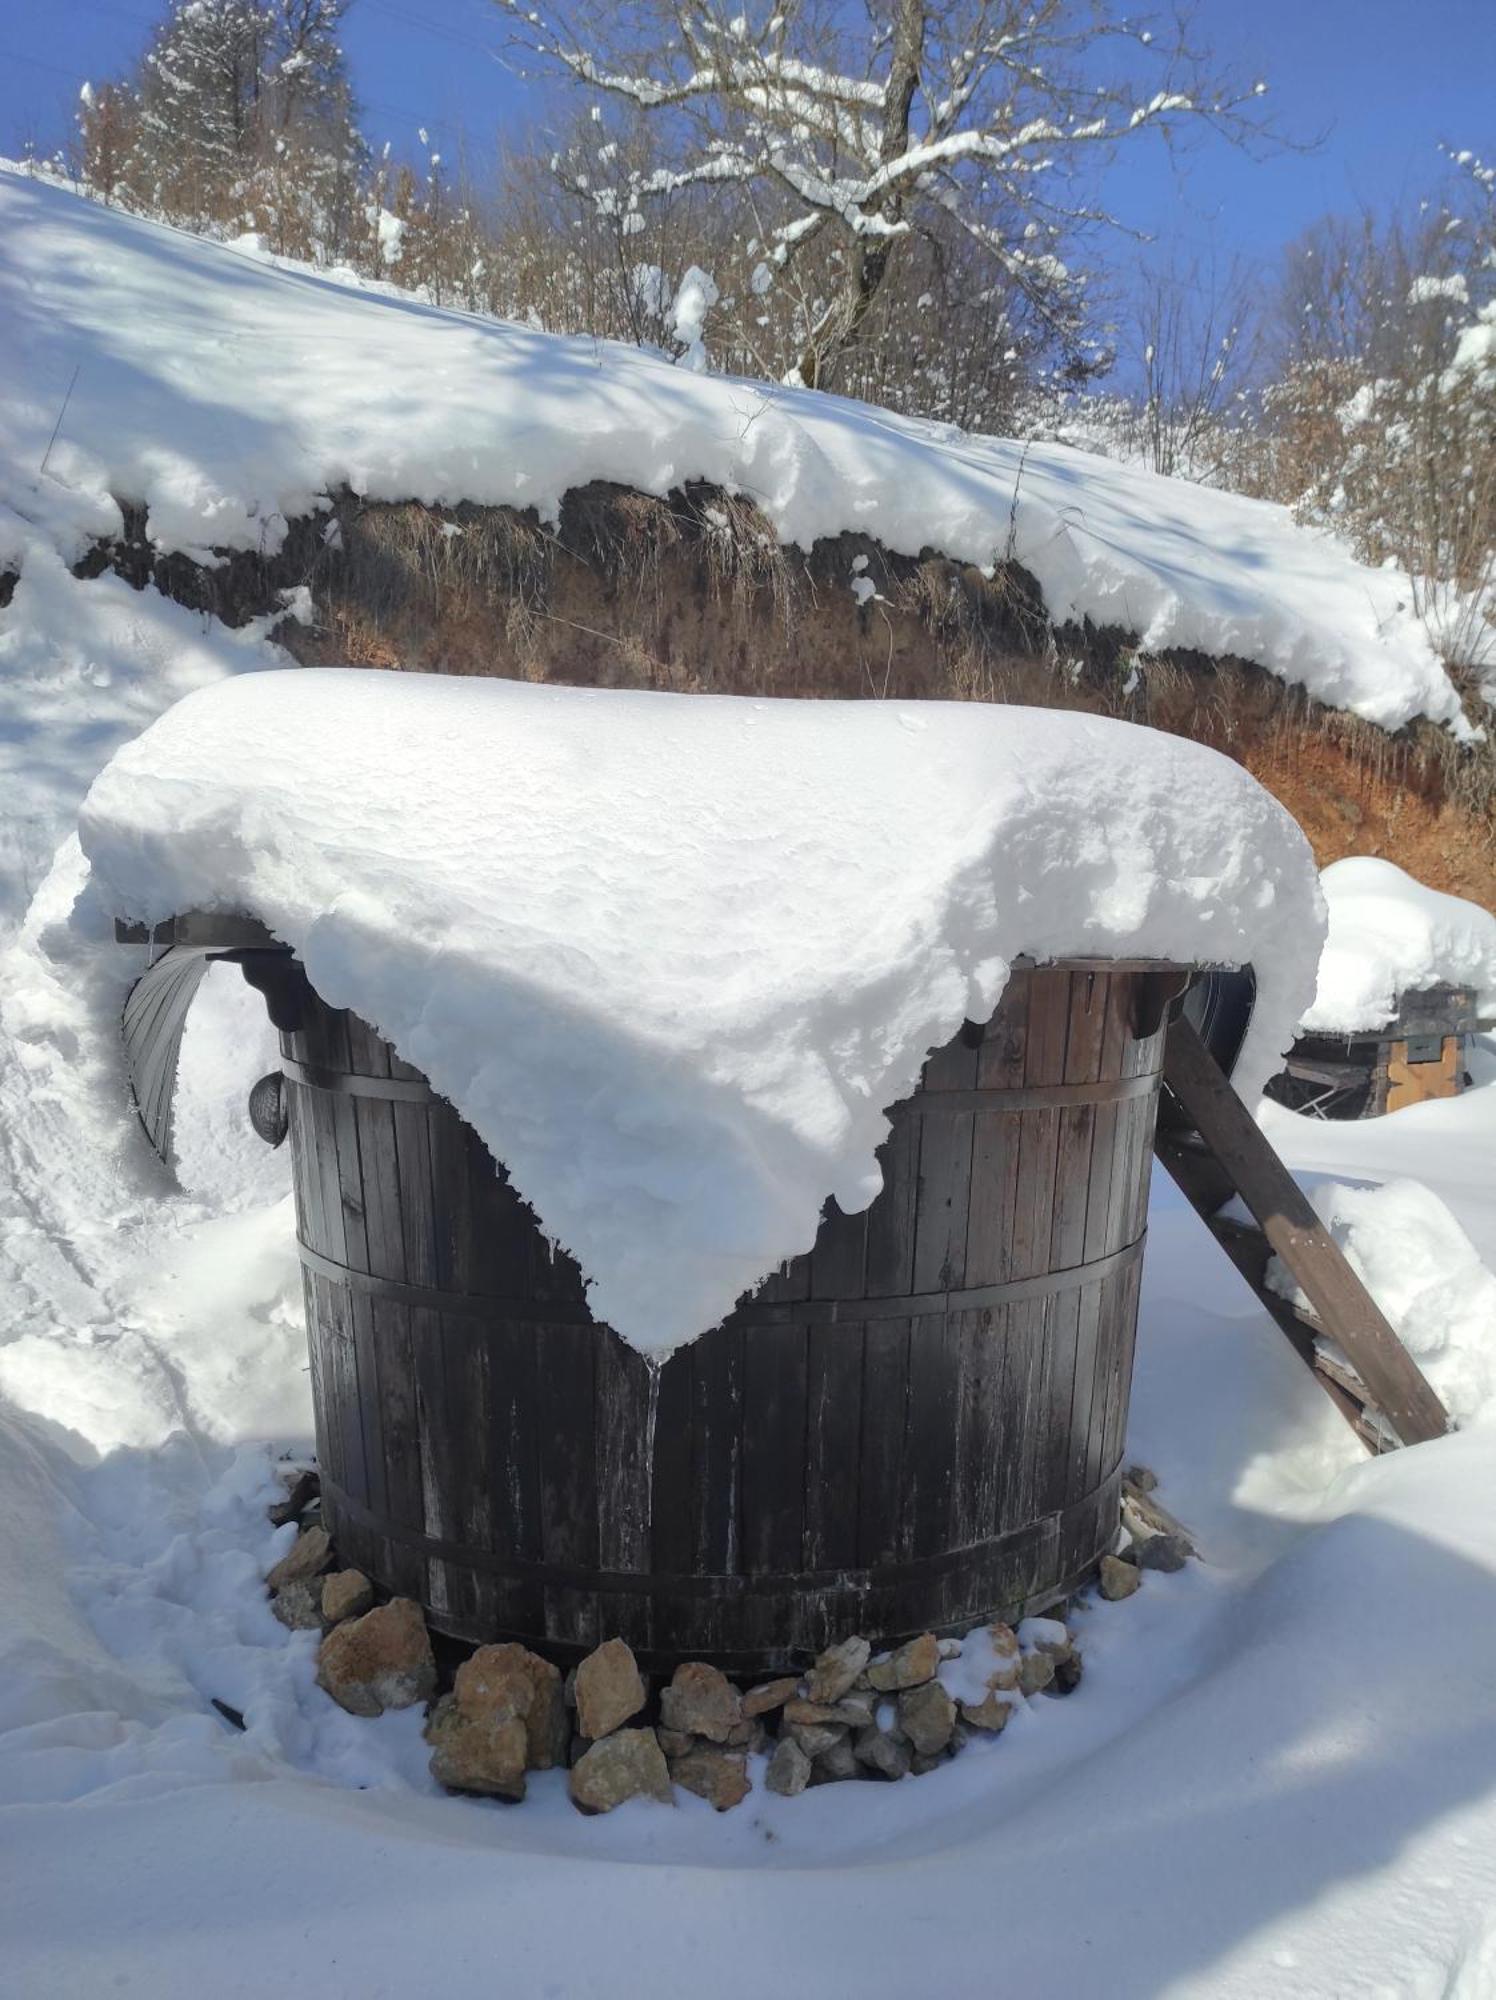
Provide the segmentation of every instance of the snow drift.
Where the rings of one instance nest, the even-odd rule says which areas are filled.
[[[1473,986],[1482,1018],[1496,1013],[1496,916],[1468,900],[1431,890],[1390,862],[1369,857],[1351,857],[1328,866],[1320,877],[1329,915],[1329,930],[1321,962],[1315,999],[1301,1025],[1306,1031],[1344,1033],[1379,1027],[1395,1018],[1401,995],[1444,983]]]
[[[754,500],[783,541],[803,547],[846,530],[869,534],[901,556],[931,551],[987,568],[1010,556],[1039,580],[1051,618],[1122,628],[1149,650],[1177,647],[1250,660],[1329,703],[1393,730],[1422,714],[1468,736],[1459,700],[1414,614],[1406,578],[1357,565],[1335,542],[1297,527],[1285,509],[1141,472],[1065,448],[975,436],[819,393],[694,373],[632,348],[448,312],[119,214],[14,171],[0,171],[0,569],[21,567],[38,537],[69,559],[120,527],[119,500],[145,505],[155,546],[210,561],[214,550],[279,549],[290,520],[313,513],[341,486],[372,499],[516,506],[552,523],[568,490],[601,480],[660,496],[696,480]]]
[[[543,1220],[595,1281],[594,1310],[643,1350],[665,1351],[716,1323],[767,1270],[809,1246],[826,1195],[857,1211],[876,1193],[885,1108],[912,1089],[927,1050],[995,1009],[1014,956],[1110,955],[1257,964],[1261,997],[1238,1075],[1247,1094],[1273,1069],[1308,996],[1323,927],[1309,847],[1289,815],[1240,768],[1201,746],[1118,722],[1002,706],[801,702],[568,689],[351,670],[302,670],[231,678],[187,698],[114,757],[84,802],[81,835],[108,913],[156,922],[192,908],[253,912],[297,950],[322,997],[366,1016],[464,1112]]]

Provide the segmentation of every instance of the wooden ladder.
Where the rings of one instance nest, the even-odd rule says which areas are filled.
[[[1444,1407],[1191,1024],[1181,1013],[1171,1021],[1166,1037],[1164,1079],[1194,1129],[1177,1131],[1160,1127],[1155,1144],[1156,1155],[1362,1441],[1374,1452],[1439,1437],[1451,1427]],[[1270,1260],[1276,1253],[1310,1302],[1307,1310],[1298,1309],[1266,1284]],[[1237,1195],[1254,1219],[1255,1226],[1221,1213]]]

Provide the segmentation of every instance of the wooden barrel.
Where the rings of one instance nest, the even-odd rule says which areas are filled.
[[[299,1026],[283,1034],[324,1505],[343,1562],[422,1602],[435,1628],[468,1641],[513,1636],[566,1656],[618,1633],[655,1666],[697,1656],[746,1672],[791,1665],[854,1630],[883,1640],[1041,1609],[1074,1588],[1115,1536],[1166,1000],[1184,983],[1176,969],[1134,964],[1016,970],[997,1013],[930,1056],[919,1089],[894,1112],[880,1196],[851,1217],[828,1202],[813,1246],[657,1371],[589,1313],[579,1269],[549,1248],[533,1216],[467,1124],[363,1022],[308,995]]]

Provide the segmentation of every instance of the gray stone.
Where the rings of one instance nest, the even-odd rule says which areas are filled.
[[[430,1765],[433,1778],[449,1790],[517,1801],[525,1798],[528,1740],[525,1716],[515,1706],[493,1699],[475,1708],[465,1707],[454,1693],[443,1697],[434,1707],[423,1732],[432,1749]],[[530,1685],[520,1676],[512,1676],[509,1686],[529,1705]]]
[[[1084,1670],[1083,1658],[1079,1651],[1072,1650],[1069,1654],[1056,1662],[1054,1679],[1049,1692],[1057,1696],[1066,1696],[1074,1692],[1081,1684]]]
[[[900,1778],[909,1773],[911,1762],[911,1748],[906,1738],[873,1726],[862,1731],[855,1740],[854,1753],[859,1762],[880,1777],[891,1780]]]
[[[334,1628],[323,1640],[318,1657],[318,1682],[347,1712],[368,1717],[429,1701],[437,1689],[435,1663],[420,1606],[409,1599],[399,1598]]]
[[[741,1695],[718,1669],[702,1662],[688,1662],[678,1667],[661,1697],[661,1716],[666,1726],[719,1743],[725,1743],[744,1721]]]
[[[940,1682],[932,1681],[900,1694],[898,1705],[900,1726],[918,1755],[933,1755],[944,1750],[950,1741],[957,1714],[956,1702]]]
[[[674,1804],[669,1770],[652,1728],[623,1728],[591,1744],[569,1773],[568,1785],[570,1797],[579,1810],[590,1815],[608,1812],[632,1797],[648,1797],[664,1804]]]
[[[1184,1568],[1192,1551],[1189,1543],[1181,1536],[1170,1534],[1156,1534],[1138,1543],[1136,1552],[1139,1568],[1165,1572],[1175,1572]]]
[[[1155,1491],[1159,1483],[1156,1474],[1149,1468],[1140,1464],[1128,1465],[1123,1475],[1124,1482],[1133,1486],[1143,1495],[1150,1495]]]
[[[859,1763],[850,1737],[844,1735],[814,1759],[811,1780],[812,1784],[845,1781],[863,1776],[863,1766]]]
[[[768,1713],[796,1696],[799,1691],[799,1682],[794,1678],[789,1676],[756,1685],[742,1696],[742,1706],[744,1717],[752,1719]]]
[[[267,1575],[267,1586],[274,1593],[292,1582],[310,1580],[329,1568],[333,1559],[333,1550],[330,1538],[324,1528],[315,1526],[303,1530],[287,1554],[274,1565]]]
[[[648,1695],[631,1648],[620,1638],[610,1638],[588,1655],[576,1669],[576,1702],[578,1723],[581,1733],[596,1741],[612,1732],[643,1709]]]
[[[321,1602],[321,1593],[316,1580],[298,1580],[285,1585],[272,1600],[272,1609],[277,1619],[291,1630],[321,1630],[324,1624]]]
[[[807,1679],[806,1692],[811,1701],[827,1704],[835,1703],[850,1690],[868,1664],[872,1648],[865,1638],[853,1636],[826,1650],[818,1658]]]
[[[785,1723],[781,1739],[794,1741],[812,1760],[822,1755],[847,1734],[845,1725],[834,1723]]]
[[[794,1796],[804,1791],[810,1780],[812,1769],[812,1759],[794,1739],[788,1736],[780,1739],[767,1767],[765,1783],[768,1790],[784,1796]]]
[[[910,1774],[916,1777],[926,1775],[940,1767],[948,1761],[947,1754],[943,1753],[916,1753],[911,1757]]]
[[[1127,1562],[1115,1556],[1107,1555],[1101,1558],[1098,1577],[1098,1589],[1102,1598],[1111,1601],[1120,1601],[1135,1593],[1140,1586],[1141,1574],[1136,1564]]]
[[[530,1770],[546,1770],[565,1764],[570,1731],[558,1668],[517,1643],[510,1642],[479,1647],[457,1670],[453,1691],[462,1708],[476,1712],[493,1705],[512,1708],[524,1718],[527,1735],[527,1765]],[[517,1680],[529,1689],[528,1699],[517,1698],[512,1689]]]
[[[674,1782],[706,1800],[718,1811],[728,1810],[740,1803],[751,1789],[744,1755],[707,1744],[701,1744],[669,1762],[670,1775]]]
[[[869,1687],[880,1692],[893,1692],[911,1688],[932,1680],[940,1663],[938,1642],[933,1634],[925,1633],[905,1643],[886,1659],[872,1662],[866,1670]]]
[[[657,1741],[668,1760],[686,1755],[698,1743],[698,1739],[687,1732],[672,1729],[660,1724],[656,1730]]]
[[[268,1515],[272,1525],[279,1526],[299,1518],[320,1495],[319,1475],[314,1471],[303,1470],[281,1475],[288,1488],[285,1498],[269,1508]]]
[[[374,1590],[369,1578],[356,1568],[331,1573],[321,1578],[320,1595],[321,1616],[329,1626],[363,1615],[374,1605]]]

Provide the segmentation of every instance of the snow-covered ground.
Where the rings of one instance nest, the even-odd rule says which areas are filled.
[[[237,1107],[272,1055],[256,1005],[228,971],[213,973],[184,1049],[182,1190],[173,1190],[131,1124],[109,1019],[129,971],[69,919],[84,863],[69,833],[85,790],[114,748],[187,687],[279,661],[272,647],[56,565],[55,519],[26,527],[23,579],[0,621],[0,1014],[0,1994],[31,2000],[140,1990],[166,2000],[275,1993],[560,1996],[950,1995],[1307,1997],[1496,1995],[1496,1414],[1479,1392],[1460,1435],[1370,1462],[1182,1201],[1154,1187],[1130,1449],[1162,1476],[1161,1499],[1197,1533],[1206,1560],[1081,1617],[1087,1677],[1073,1696],[1027,1709],[997,1741],[920,1780],[752,1798],[721,1818],[692,1797],[583,1821],[550,1774],[520,1809],[446,1799],[430,1785],[415,1714],[351,1719],[314,1687],[309,1639],[274,1622],[258,1581],[284,1539],[264,1522],[275,1448],[306,1449],[310,1414],[284,1161],[251,1139]],[[1444,1205],[1481,1260],[1450,1312],[1468,1349],[1496,1342],[1479,1301],[1496,1258],[1496,1053],[1485,1047],[1469,1095],[1356,1126],[1318,1125],[1265,1106],[1267,1129],[1310,1183],[1417,1181]],[[253,302],[290,291],[358,319],[374,302],[90,210],[62,224],[14,336],[69,287],[94,357],[145,371],[135,385],[178,442],[162,382],[212,392],[212,340],[177,370],[131,330],[162,301],[145,283],[111,328],[87,319],[90,282],[121,284],[117,241],[147,242],[144,269],[195,291],[192,327],[214,325],[213,285]],[[1410,1206],[1397,1195],[1384,1215],[1382,1254]],[[5,203],[64,201],[8,181]],[[245,1713],[243,1735],[218,1717],[214,1697]],[[451,325],[474,350],[496,335]],[[62,211],[27,210],[29,234]],[[408,311],[379,305],[381,333]]]
[[[988,568],[1010,553],[1038,579],[1055,622],[1087,618],[1134,633],[1146,651],[1173,646],[1242,657],[1390,729],[1422,714],[1467,733],[1459,701],[1414,613],[1407,578],[1356,564],[1336,542],[1296,527],[1286,509],[1150,474],[1064,447],[974,436],[818,393],[694,373],[632,348],[448,312],[125,216],[0,167],[0,465],[10,464],[0,504],[0,568],[25,565],[38,542],[74,557],[88,537],[118,525],[118,499],[147,505],[151,535],[166,550],[278,548],[290,519],[313,512],[339,484],[374,499],[516,504],[553,520],[569,488],[601,479],[659,494],[701,480],[756,500],[783,540],[803,547],[845,530],[868,534],[902,555],[931,550]]]

